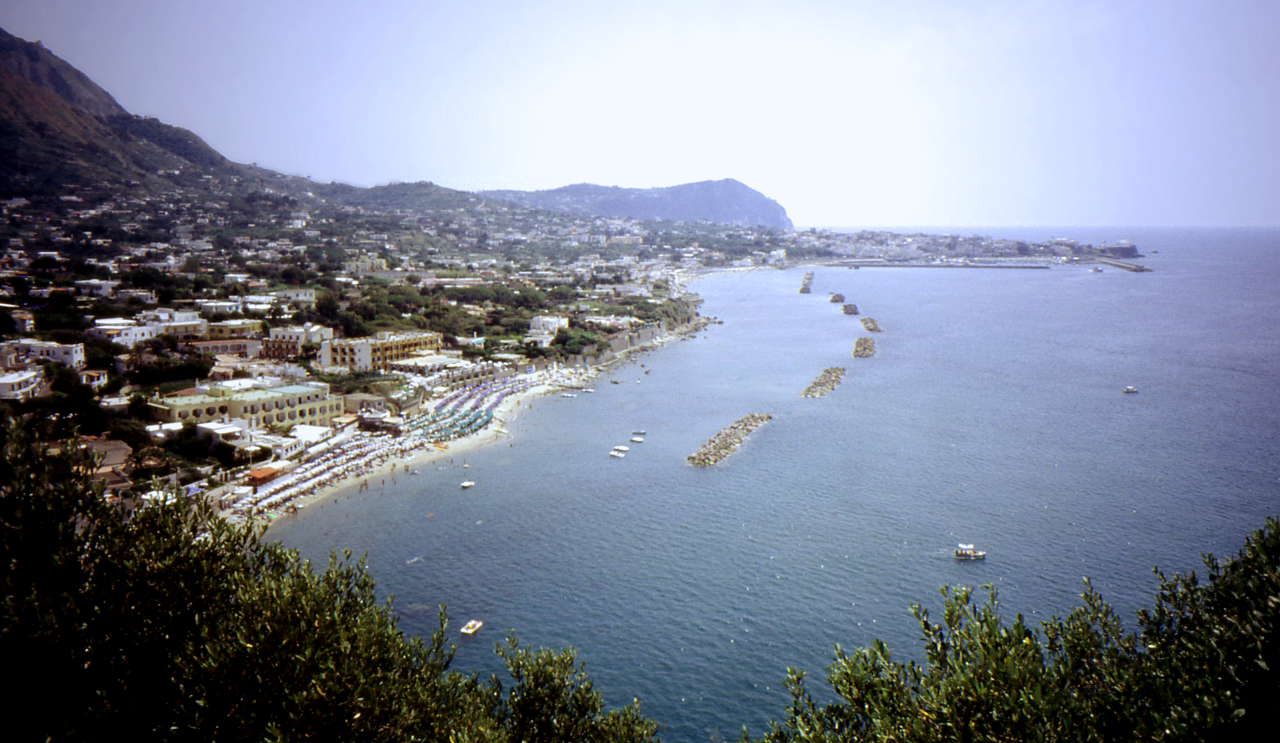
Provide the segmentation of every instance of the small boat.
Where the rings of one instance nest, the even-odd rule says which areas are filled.
[[[1091,272],[1099,273],[1103,272],[1103,269],[1099,267],[1092,267],[1094,268],[1090,268]]]
[[[987,555],[987,551],[975,550],[975,545],[960,543],[954,553],[956,560],[984,560]]]
[[[644,430],[636,430],[631,433],[636,436],[644,436],[646,435],[646,431]]]
[[[561,397],[566,398],[576,398],[577,395],[572,393],[571,393],[566,392],[561,394]]]
[[[582,390],[585,393],[593,393],[596,391],[592,388],[586,388]]]
[[[621,452],[628,452],[630,449],[630,447],[623,445],[617,445],[613,447],[613,450]]]
[[[643,436],[634,436],[630,438],[630,442],[637,443],[643,443],[645,439]]]
[[[459,484],[462,489],[469,489],[477,484],[473,481],[468,480],[463,482]]]
[[[472,635],[482,628],[484,623],[480,620],[472,619],[465,624],[460,630],[462,634],[468,635]]]
[[[615,458],[622,458],[626,456],[625,452],[615,450],[611,450],[608,455]]]
[[[1139,392],[1137,388],[1133,386],[1127,386],[1122,388],[1122,392],[1127,394],[1131,394]]]

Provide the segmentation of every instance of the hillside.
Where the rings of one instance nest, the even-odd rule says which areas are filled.
[[[192,132],[151,118],[132,115],[89,77],[36,42],[25,41],[0,29],[0,197],[56,194],[70,186],[90,185],[113,190],[139,189],[155,193],[176,187],[201,187],[201,176],[210,176],[238,191],[273,189],[305,201],[316,198],[367,209],[417,211],[482,209],[486,200],[500,200],[528,208],[587,215],[711,222],[791,229],[791,223],[781,205],[735,180],[706,181],[656,189],[633,189],[582,184],[542,192],[490,191],[477,194],[447,188],[425,181],[364,188],[337,183],[324,184],[254,166],[232,162]]]
[[[784,208],[775,201],[734,179],[724,179],[716,181],[703,181],[662,188],[627,188],[580,184],[542,191],[494,190],[479,192],[485,197],[503,200],[528,207],[581,214],[642,219],[660,219],[684,221],[707,221],[748,226],[763,226],[786,230],[793,228]]]

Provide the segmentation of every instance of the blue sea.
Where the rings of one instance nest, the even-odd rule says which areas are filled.
[[[994,585],[1005,613],[1038,621],[1075,606],[1086,575],[1123,617],[1152,604],[1153,567],[1169,572],[1201,568],[1200,553],[1233,554],[1268,515],[1280,514],[1280,229],[991,229],[964,232],[1035,240],[1060,235],[1087,241],[1132,239],[1147,255],[1150,274],[1062,266],[1045,271],[800,267],[697,278],[691,287],[706,299],[701,312],[723,319],[697,336],[639,356],[596,381],[596,393],[528,402],[502,442],[360,493],[329,500],[274,525],[269,534],[322,563],[332,550],[365,554],[382,593],[393,595],[407,632],[430,633],[439,603],[450,612],[458,670],[501,671],[493,646],[513,630],[525,644],[574,649],[610,706],[639,698],[667,741],[735,739],[744,724],[758,736],[769,719],[784,715],[788,665],[806,670],[819,689],[834,648],[885,640],[900,658],[920,658],[918,629],[907,608],[916,601],[937,610],[943,584]],[[684,458],[729,422],[754,411],[775,416],[716,467],[695,470]],[[827,295],[840,292],[883,327],[871,360],[850,358],[855,338],[868,334]],[[849,369],[841,386],[821,400],[799,394],[826,366]],[[991,554],[985,562],[959,563],[950,556],[957,542],[973,542]],[[486,623],[474,638],[453,633],[469,617]],[[815,271],[812,295],[797,293],[805,269]],[[614,444],[630,445],[625,459],[607,457]],[[644,443],[628,443],[633,431],[646,430]]]

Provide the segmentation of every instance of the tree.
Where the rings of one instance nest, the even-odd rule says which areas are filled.
[[[609,712],[569,652],[528,651],[512,639],[503,653],[515,682],[505,694],[502,682],[449,671],[454,651],[445,644],[446,617],[442,608],[439,629],[427,640],[402,635],[390,604],[379,603],[364,563],[337,556],[319,573],[284,546],[261,541],[261,530],[227,523],[199,498],[146,503],[132,511],[105,500],[92,484],[87,453],[73,442],[56,448],[32,439],[24,427],[7,418],[0,425],[0,656],[17,683],[4,698],[8,736],[13,740],[189,740],[514,741],[545,733],[541,740],[652,741],[656,726],[640,717],[636,705]],[[56,698],[58,714],[43,713]]]
[[[827,678],[840,701],[819,707],[806,688],[804,672],[788,668],[787,685],[793,698],[783,721],[773,723],[763,741],[985,741],[1250,740],[1262,737],[1280,721],[1274,700],[1280,699],[1280,520],[1273,518],[1249,539],[1235,560],[1220,562],[1206,555],[1207,583],[1192,575],[1170,578],[1158,573],[1161,585],[1154,610],[1139,612],[1139,633],[1125,632],[1117,616],[1087,582],[1080,606],[1064,619],[1054,618],[1035,631],[1018,614],[1010,624],[1001,620],[995,589],[989,587],[986,604],[975,605],[972,588],[944,589],[944,623],[935,625],[921,606],[913,606],[924,639],[925,664],[895,662],[883,642],[848,653],[838,647]]]

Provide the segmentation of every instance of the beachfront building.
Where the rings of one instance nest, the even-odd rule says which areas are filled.
[[[295,358],[304,354],[305,347],[310,346],[319,347],[323,342],[334,340],[334,328],[311,323],[299,326],[277,327],[271,328],[262,348],[262,356],[266,358],[279,359]]]
[[[540,315],[530,318],[529,329],[524,339],[525,343],[530,343],[544,348],[550,346],[560,329],[569,328],[569,321],[566,317],[550,315]]]
[[[401,332],[386,331],[371,337],[326,340],[321,344],[318,363],[322,367],[344,367],[353,371],[385,370],[393,363],[421,353],[439,351],[442,344],[442,334],[433,331]]]
[[[84,343],[64,344],[27,338],[15,340],[0,343],[0,354],[4,359],[5,366],[12,366],[42,360],[52,361],[77,370],[85,368],[86,363]]]
[[[236,386],[212,386],[194,394],[170,396],[151,400],[148,404],[155,419],[164,422],[222,422],[241,418],[253,428],[292,424],[327,425],[334,417],[343,414],[343,404],[341,399],[332,395],[327,383],[312,381],[295,384],[248,388]]]

